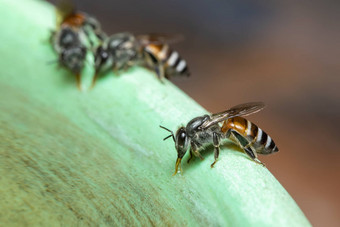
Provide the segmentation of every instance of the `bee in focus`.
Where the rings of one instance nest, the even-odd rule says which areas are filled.
[[[88,46],[94,46],[94,41],[92,34],[100,40],[105,38],[105,33],[101,30],[99,22],[94,18],[82,12],[76,11],[73,5],[71,5],[69,1],[61,1],[57,8],[57,27],[56,31],[52,31],[51,40],[54,49],[58,55],[59,59],[59,64],[67,68],[76,75],[77,85],[80,90],[81,88],[81,72],[84,67]]]
[[[172,76],[189,76],[189,72],[186,61],[181,58],[177,52],[171,49],[168,43],[180,41],[181,37],[179,36],[160,35],[156,34],[140,35],[136,36],[127,32],[115,34],[103,41],[102,45],[98,47],[95,53],[95,64],[96,72],[92,82],[94,84],[99,73],[103,73],[108,70],[113,69],[115,73],[120,70],[125,70],[134,65],[141,65],[155,71],[159,79],[168,78]]]
[[[214,161],[211,165],[212,168],[218,160],[221,140],[226,138],[231,140],[241,147],[246,154],[255,162],[264,165],[257,157],[257,154],[262,154],[264,155],[279,152],[272,138],[254,124],[239,116],[246,116],[258,112],[264,108],[264,104],[261,102],[252,102],[235,106],[223,112],[210,115],[204,115],[193,119],[184,127],[180,127],[175,134],[170,130],[160,125],[160,127],[170,132],[171,134],[163,139],[165,140],[171,137],[173,138],[178,155],[175,166],[175,176],[180,168],[181,160],[189,148],[190,150],[190,157],[187,162],[189,163],[193,155],[202,159],[199,149],[206,145],[213,144],[214,148]],[[224,121],[222,128],[219,124]]]

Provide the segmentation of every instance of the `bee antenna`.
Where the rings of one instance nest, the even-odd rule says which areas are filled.
[[[51,60],[45,63],[48,65],[49,65],[53,64],[58,63],[59,59],[55,59],[57,60]]]
[[[170,135],[166,137],[162,140],[164,141],[172,136],[173,135]]]
[[[163,139],[163,141],[171,137],[173,138],[174,142],[175,142],[175,138],[173,133],[174,132],[169,129],[165,127],[160,125],[160,129],[161,128],[171,133],[172,134],[168,136]]]

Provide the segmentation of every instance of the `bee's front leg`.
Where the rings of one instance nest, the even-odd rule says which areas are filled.
[[[191,146],[191,150],[190,150],[195,156],[201,158],[199,159],[204,160],[203,156],[202,156],[198,150],[198,146],[194,143],[192,141]]]
[[[211,165],[211,168],[213,168],[218,159],[219,155],[220,147],[219,149],[220,145],[220,138],[218,134],[214,132],[213,134],[213,138],[214,152],[214,161]]]
[[[187,159],[187,163],[189,163],[193,156],[192,151],[190,148],[190,156],[188,160]]]

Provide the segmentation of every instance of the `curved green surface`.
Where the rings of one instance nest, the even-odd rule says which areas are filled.
[[[46,2],[29,0],[1,0],[0,5],[0,51],[1,55],[0,72],[0,226],[16,225],[43,226],[124,225],[223,226],[310,226],[309,222],[294,201],[267,169],[251,161],[230,144],[222,149],[219,161],[214,168],[209,168],[213,158],[211,147],[203,152],[205,160],[196,159],[186,165],[187,156],[182,163],[183,174],[172,177],[176,156],[173,140],[161,141],[168,133],[159,128],[160,124],[175,130],[182,124],[206,111],[176,87],[167,81],[163,84],[158,81],[155,75],[141,68],[135,68],[120,76],[111,74],[101,79],[93,90],[81,92],[77,91],[74,77],[67,71],[46,63],[57,58],[48,42],[49,32],[54,26],[54,8]],[[84,84],[89,85],[93,69],[88,66]]]

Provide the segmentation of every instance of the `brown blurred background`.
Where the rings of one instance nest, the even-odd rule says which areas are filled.
[[[318,226],[337,226],[340,221],[340,136],[338,130],[340,126],[340,4],[339,0],[309,1],[294,1],[290,0],[272,1],[229,0],[191,1],[170,0],[166,1],[136,0],[119,0],[115,1],[103,0],[82,0],[74,1],[79,9],[95,16],[100,20],[105,31],[110,34],[125,31],[144,33],[152,32],[185,34],[186,40],[174,46],[187,61],[193,75],[189,78],[174,78],[173,82],[204,107],[211,112],[218,112],[237,104],[250,101],[263,101],[268,105],[264,111],[249,117],[253,121],[272,136],[280,149],[279,154],[260,158],[297,202],[313,225]]]

